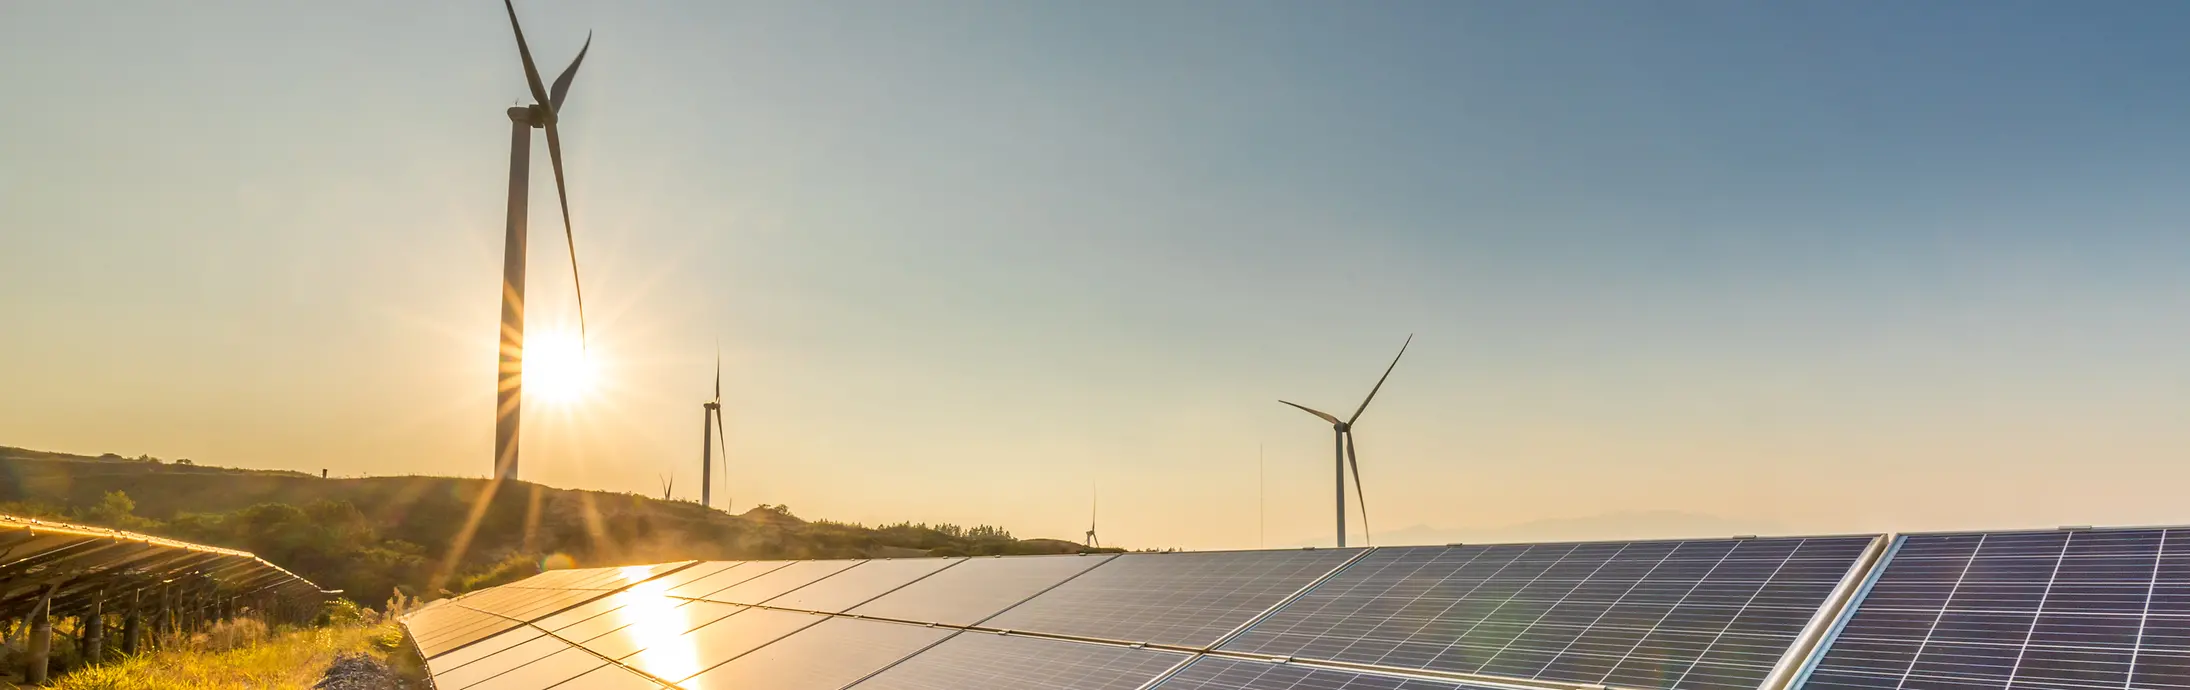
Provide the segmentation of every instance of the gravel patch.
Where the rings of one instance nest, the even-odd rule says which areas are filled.
[[[393,671],[382,662],[366,654],[344,653],[339,654],[322,679],[313,686],[314,690],[401,690],[404,686]]]

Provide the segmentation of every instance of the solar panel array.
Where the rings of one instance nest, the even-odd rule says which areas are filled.
[[[2190,529],[2125,529],[1908,535],[1898,538],[1830,634],[1828,645],[1797,681],[1802,690],[1985,689],[2101,690],[2190,688]]]
[[[1828,537],[985,558],[680,563],[640,568],[558,571],[440,603],[405,619],[440,690],[620,687],[882,689],[1093,688],[1180,690],[1496,690],[1597,685],[1674,690],[1756,688],[1825,631],[1828,601],[1847,595],[1878,537]]]
[[[1542,544],[1378,549],[1224,645],[1226,651],[1379,666],[1618,687],[1729,690],[1760,687],[1875,537]]]

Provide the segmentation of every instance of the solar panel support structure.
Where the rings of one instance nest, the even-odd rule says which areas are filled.
[[[1832,594],[1812,616],[1792,646],[1784,653],[1760,686],[1759,690],[1784,690],[1805,669],[1807,659],[1823,644],[1842,617],[1842,613],[1875,576],[1884,554],[1895,541],[1895,535],[1887,534],[1874,538],[1835,587]]]

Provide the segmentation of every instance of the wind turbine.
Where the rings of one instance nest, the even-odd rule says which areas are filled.
[[[674,472],[665,477],[658,474],[658,478],[663,483],[663,493],[662,500],[666,501],[673,500]]]
[[[532,128],[544,129],[564,224],[577,297],[581,348],[585,338],[582,289],[577,287],[578,272],[556,116],[590,44],[590,33],[576,58],[553,83],[552,91],[544,87],[510,0],[504,0],[534,104],[508,108],[507,114],[513,124],[500,319],[498,329],[500,339],[497,396],[495,475],[496,479],[517,479],[519,467],[518,449],[523,360],[528,193]]]
[[[1411,343],[1410,333],[1398,354],[1368,395],[1349,419],[1342,420],[1330,414],[1280,399],[1283,404],[1302,410],[1332,424],[1334,431],[1334,448],[1336,456],[1336,494],[1337,504],[1336,519],[1337,533],[1336,546],[1345,547],[1345,480],[1348,466],[1351,466],[1358,498],[1362,508],[1365,536],[1368,532],[1368,516],[1358,466],[1358,457],[1354,452],[1353,431],[1358,421]]]
[[[721,392],[720,356],[718,351],[715,374],[713,399],[703,403],[703,446],[702,469],[702,505],[712,506],[711,500],[713,455],[713,442],[717,435],[721,436],[723,444],[723,459],[727,481],[727,437],[724,431],[720,406]]]
[[[1097,509],[1099,505],[1099,495],[1093,487],[1091,487],[1091,509],[1090,526],[1084,536],[1086,546],[1093,548],[1100,548],[1099,539],[1096,532]]]

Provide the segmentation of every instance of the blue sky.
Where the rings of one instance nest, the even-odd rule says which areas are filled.
[[[718,339],[725,351],[735,498],[843,520],[998,522],[1025,534],[1078,535],[1088,483],[1103,486],[1107,539],[1138,545],[1254,546],[1255,447],[1266,447],[1270,541],[1305,541],[1329,530],[1327,432],[1274,398],[1350,410],[1406,333],[1418,340],[1360,432],[1374,525],[1455,529],[1670,509],[1798,531],[2183,521],[2167,509],[2190,447],[2190,241],[2187,8],[2171,3],[888,3],[526,3],[519,8],[544,70],[558,71],[590,29],[596,40],[563,117],[602,393],[589,401],[527,408],[527,475],[552,484],[652,492],[656,475],[697,463],[691,431]],[[0,216],[0,382],[0,444],[349,473],[485,473],[508,106],[524,96],[513,46],[495,3],[215,4],[6,4],[0,13]],[[569,328],[567,270],[544,165],[535,173],[531,267],[535,329]]]

